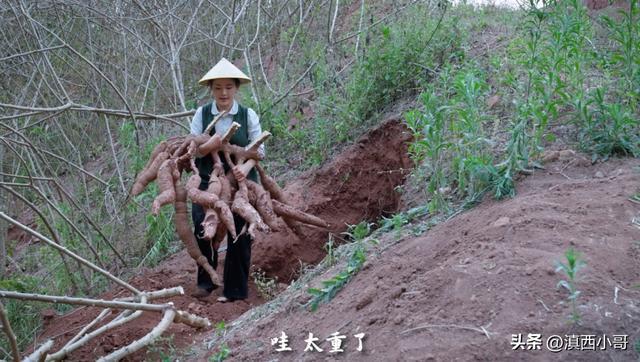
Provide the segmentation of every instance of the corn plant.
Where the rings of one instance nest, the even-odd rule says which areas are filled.
[[[483,108],[487,85],[484,79],[474,67],[460,69],[453,82],[454,95],[449,102],[453,108],[450,117],[450,121],[454,147],[452,158],[452,173],[459,196],[477,199],[486,191],[492,187],[495,174],[491,152],[492,141],[486,137],[483,128],[483,123],[485,119]]]
[[[563,287],[569,292],[569,296],[566,298],[570,301],[571,307],[571,312],[569,319],[572,323],[577,324],[580,322],[581,317],[577,308],[577,299],[581,293],[576,286],[576,282],[578,279],[578,272],[587,265],[582,259],[579,253],[572,248],[570,248],[565,252],[566,264],[558,261],[556,271],[564,273],[566,280],[560,280],[557,285],[557,288]]]
[[[636,109],[640,96],[640,5],[638,0],[630,0],[628,10],[624,9],[619,10],[620,20],[615,20],[603,15],[602,19],[609,31],[610,38],[615,41],[617,47],[610,52],[610,62],[620,68],[620,76],[625,80],[623,89],[627,92],[627,96],[630,102],[630,108]]]
[[[596,88],[589,103],[594,108],[585,118],[585,122],[581,132],[581,141],[584,148],[592,152],[592,159],[601,158],[606,159],[613,154],[617,154],[636,157],[640,156],[640,129],[638,122],[637,115],[634,115],[631,110],[622,104],[606,102],[605,93],[602,88]]]
[[[452,147],[446,135],[446,106],[441,106],[434,91],[430,90],[421,94],[421,99],[424,111],[412,110],[406,114],[405,120],[413,135],[414,142],[408,146],[410,155],[416,163],[422,162],[427,172],[429,179],[426,189],[427,195],[432,198],[429,204],[431,212],[448,209],[448,204],[440,190],[448,186],[445,170],[445,156],[448,149]]]

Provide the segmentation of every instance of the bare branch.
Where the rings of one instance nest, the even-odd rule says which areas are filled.
[[[64,45],[58,45],[60,46],[56,46],[39,49],[34,50],[26,52],[16,54],[2,58],[0,58],[0,61],[5,61],[10,60],[14,58],[22,57],[33,54],[41,52],[44,52],[59,49],[64,48]]]
[[[15,335],[12,329],[10,324],[4,307],[2,303],[0,303],[0,320],[2,323],[2,327],[5,334],[9,342],[11,349],[14,361],[19,362],[20,360],[20,354],[17,343]]]
[[[176,316],[176,311],[173,309],[169,309],[164,311],[164,316],[157,326],[150,332],[142,338],[133,342],[125,347],[115,351],[108,355],[99,359],[100,362],[118,361],[126,356],[135,352],[151,343],[161,335],[171,324]]]
[[[79,256],[67,249],[57,244],[38,232],[26,226],[2,212],[0,212],[0,217],[13,224],[22,230],[27,232],[32,235],[45,242],[54,248],[61,251],[88,267],[102,274],[119,285],[137,294],[141,293],[139,290],[127,283],[111,274],[111,273],[99,267],[87,260]]]
[[[54,345],[53,340],[47,340],[37,349],[30,355],[22,361],[25,362],[42,362],[46,356],[48,352],[53,346]]]

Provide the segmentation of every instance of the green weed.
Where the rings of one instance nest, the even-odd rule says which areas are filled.
[[[254,271],[253,270],[252,275],[259,294],[267,301],[271,300],[278,294],[277,281],[277,277],[271,278],[267,277],[265,271],[258,269]]]
[[[324,247],[327,253],[326,258],[326,260],[329,266],[330,266],[334,265],[336,261],[335,250],[335,244],[334,246],[335,241],[333,236],[330,232],[328,240]]]
[[[154,360],[158,360],[164,362],[171,362],[177,360],[177,355],[178,351],[174,344],[174,335],[167,336],[161,336],[157,339],[148,347],[147,351],[147,355],[152,357]]]
[[[366,260],[365,250],[364,245],[360,242],[358,242],[351,254],[347,264],[346,269],[338,273],[337,275],[330,279],[322,281],[322,288],[308,288],[308,293],[312,294],[312,298],[308,304],[310,307],[311,311],[316,311],[320,303],[328,303],[348,282],[361,268]]]
[[[175,242],[175,228],[172,221],[173,215],[173,211],[166,207],[161,209],[157,216],[150,214],[146,214],[146,225],[147,223],[146,236],[147,242],[145,250],[148,250],[147,254],[143,257],[139,264],[145,264],[149,266],[155,266],[166,257],[177,250],[179,244]],[[136,198],[143,204],[150,204],[157,193],[157,186],[155,183],[148,186],[146,190]]]
[[[225,360],[229,356],[231,352],[230,348],[228,347],[226,343],[219,346],[217,351],[209,357],[208,362],[221,362]],[[226,333],[226,324],[224,320],[219,322],[215,326],[215,332],[216,336],[224,336]]]
[[[565,252],[566,264],[561,262],[557,262],[556,272],[562,272],[567,279],[559,281],[556,288],[564,287],[569,293],[568,299],[571,304],[571,313],[569,318],[572,323],[577,324],[581,321],[581,317],[577,308],[577,299],[581,292],[577,289],[576,284],[579,270],[585,267],[586,265],[579,253],[572,248],[570,248]]]
[[[20,350],[25,350],[32,340],[34,334],[40,328],[41,322],[41,311],[50,306],[43,303],[27,302],[16,300],[6,299],[3,302],[9,321],[15,335]],[[41,289],[42,284],[40,279],[29,275],[20,275],[0,280],[0,289],[28,293],[34,293],[45,292]],[[4,333],[0,333],[0,344],[4,350],[9,351],[9,344]]]
[[[373,223],[367,223],[365,220],[359,223],[354,225],[348,225],[347,231],[342,233],[344,235],[348,237],[353,241],[358,242],[363,240],[372,232]]]
[[[312,299],[308,303],[311,311],[317,310],[319,304],[329,302],[348,282],[355,274],[357,274],[366,260],[366,248],[363,240],[370,234],[373,224],[364,221],[355,225],[349,225],[348,231],[343,233],[353,240],[354,247],[349,257],[346,268],[330,279],[322,281],[322,288],[308,288],[308,293],[312,294]]]

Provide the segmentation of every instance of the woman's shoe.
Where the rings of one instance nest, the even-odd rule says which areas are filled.
[[[230,301],[232,301],[224,296],[221,296],[217,298],[217,301],[221,303],[225,303]]]
[[[208,290],[203,288],[196,288],[196,290],[192,295],[193,297],[198,298],[204,298],[208,297],[211,293],[212,292]]]

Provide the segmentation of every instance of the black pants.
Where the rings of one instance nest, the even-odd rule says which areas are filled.
[[[251,236],[246,232],[234,243],[230,233],[227,237],[228,241],[223,276],[224,284],[223,295],[230,299],[246,299],[248,296],[248,282],[251,254]],[[203,231],[202,222],[205,216],[205,213],[201,205],[192,203],[192,218],[194,225],[194,233],[200,249],[202,253],[207,259],[209,263],[215,270],[217,267],[218,251],[213,249],[210,241],[202,239]],[[216,289],[208,273],[198,264],[197,281],[197,287],[211,291]],[[245,223],[244,219],[234,213],[234,221],[237,235],[239,234]],[[208,183],[202,182],[199,187],[200,190],[206,190]]]

